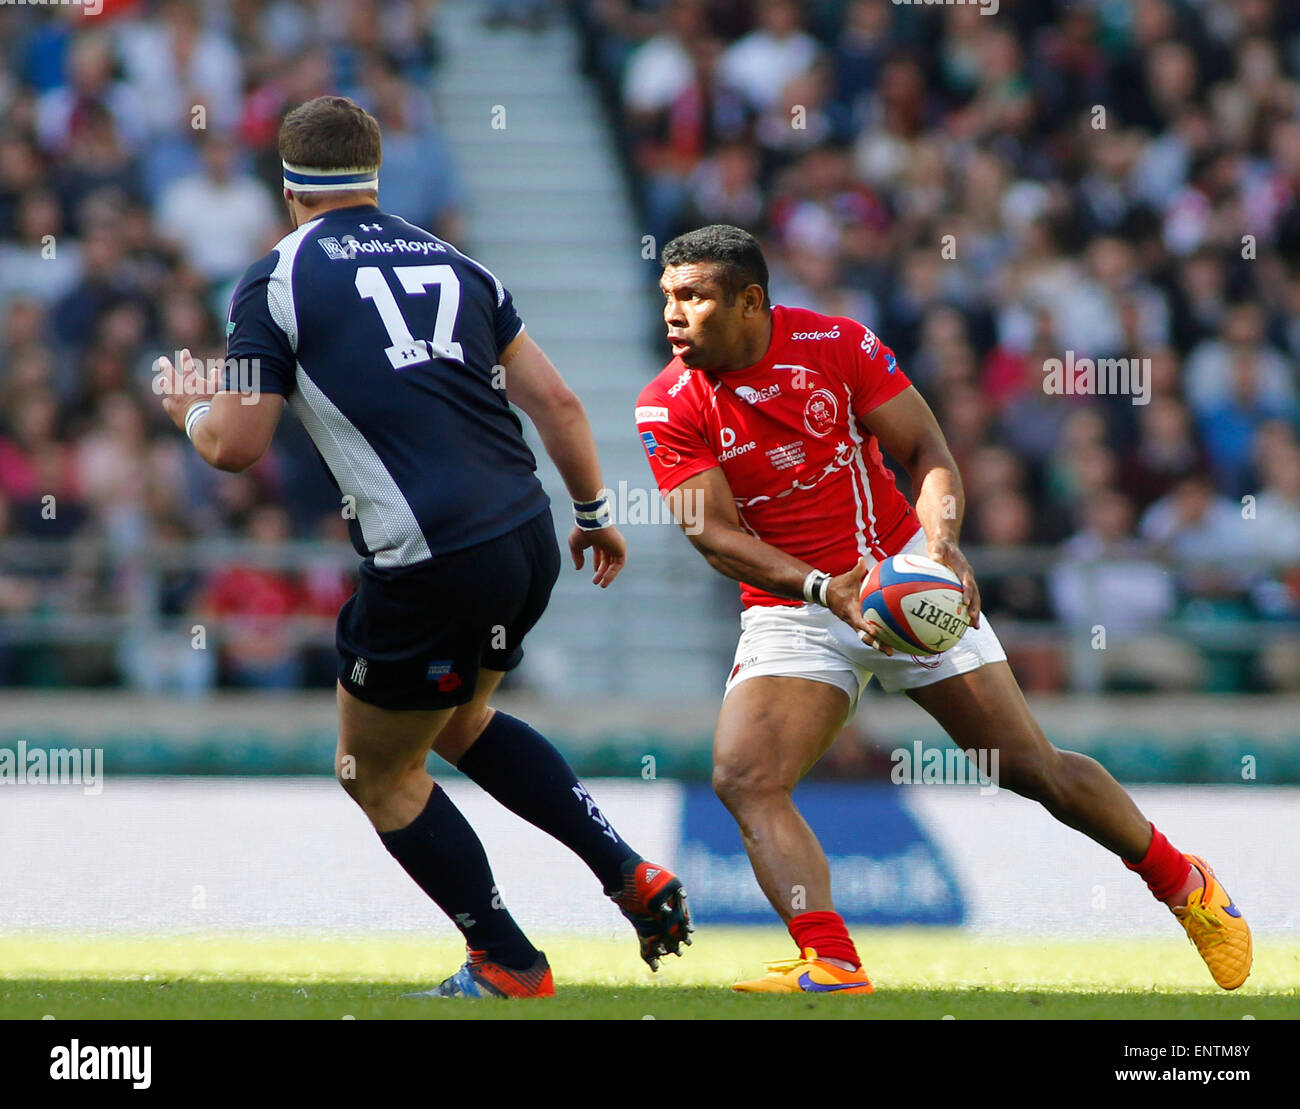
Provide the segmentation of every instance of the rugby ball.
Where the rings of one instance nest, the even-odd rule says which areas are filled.
[[[863,580],[859,594],[863,619],[876,626],[876,642],[907,654],[930,655],[942,653],[956,644],[970,625],[960,580],[949,568],[922,555],[899,554],[878,563]]]

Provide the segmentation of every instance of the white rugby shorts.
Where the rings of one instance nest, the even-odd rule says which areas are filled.
[[[805,603],[797,606],[751,606],[741,614],[742,631],[726,687],[726,694],[742,682],[758,676],[798,677],[834,685],[846,691],[853,710],[873,674],[887,693],[922,687],[1006,658],[1006,654],[986,616],[981,614],[979,628],[969,628],[956,645],[938,656],[905,655],[897,651],[892,657],[858,640],[856,631],[825,607]],[[925,531],[919,529],[904,547],[902,553],[924,554],[926,547]]]

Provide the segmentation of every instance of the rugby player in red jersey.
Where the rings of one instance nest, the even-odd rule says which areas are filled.
[[[887,691],[902,690],[937,721],[960,748],[998,751],[999,784],[1042,804],[1053,816],[1117,854],[1175,913],[1221,987],[1236,989],[1250,972],[1252,939],[1245,921],[1204,861],[1172,847],[1104,768],[1090,757],[1054,748],[1031,715],[993,629],[979,614],[979,589],[958,541],[965,501],[958,471],[933,413],[877,336],[857,321],[769,304],[766,265],[756,240],[739,228],[715,225],[676,238],[661,253],[665,324],[675,358],[640,394],[635,417],[657,484],[696,548],[716,570],[742,583],[742,630],[715,732],[714,790],[736,819],[760,886],[793,937],[800,954],[735,989],[762,992],[872,992],[843,919],[834,911],[827,857],[791,799],[792,789],[836,739],[873,673]],[[942,655],[921,659],[878,648],[858,606],[859,584],[875,562],[904,551],[924,554],[948,566],[961,578],[971,626],[959,643]],[[916,506],[903,497],[882,458],[883,449],[909,473]]]

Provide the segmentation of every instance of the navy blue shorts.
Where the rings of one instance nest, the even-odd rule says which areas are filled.
[[[543,614],[559,571],[560,557],[549,509],[503,536],[405,568],[381,569],[364,562],[357,591],[339,612],[336,637],[339,682],[352,695],[369,704],[388,709],[437,709],[458,706],[473,699],[480,667],[506,672],[517,667],[523,658],[522,639]]]

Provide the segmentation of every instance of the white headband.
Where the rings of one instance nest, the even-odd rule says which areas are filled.
[[[378,189],[378,167],[330,169],[296,166],[283,161],[283,188],[296,192],[313,192]]]

